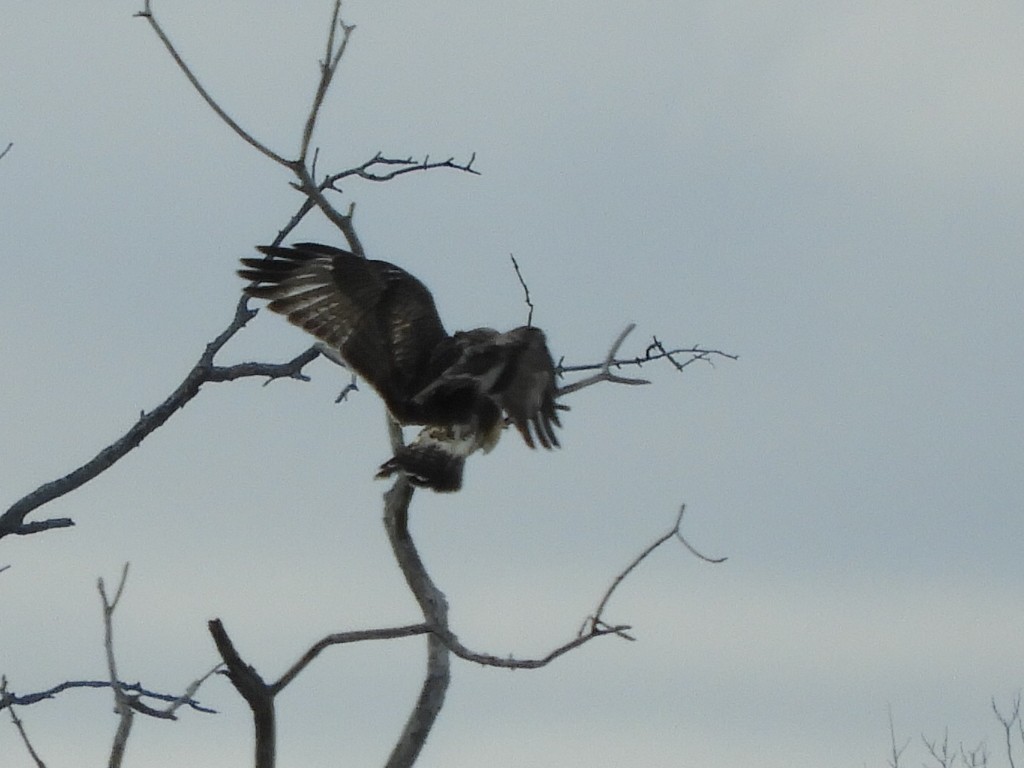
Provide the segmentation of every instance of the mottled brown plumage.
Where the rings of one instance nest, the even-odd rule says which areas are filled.
[[[441,491],[459,490],[465,458],[477,450],[489,451],[498,440],[505,416],[517,429],[528,446],[558,447],[554,426],[560,426],[554,401],[556,392],[554,366],[543,332],[529,325],[501,333],[487,327],[448,335],[444,328],[429,290],[411,274],[388,262],[364,259],[344,250],[320,244],[302,243],[289,247],[259,247],[267,259],[243,259],[239,275],[252,282],[244,289],[248,295],[269,300],[268,307],[337,350],[348,365],[377,391],[398,423],[425,425],[417,439],[381,466],[378,477],[406,471],[412,482]]]

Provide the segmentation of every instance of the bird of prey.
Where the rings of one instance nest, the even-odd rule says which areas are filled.
[[[266,246],[257,248],[268,258],[243,258],[239,275],[252,282],[243,289],[249,296],[269,300],[268,307],[338,351],[346,364],[376,390],[398,424],[424,426],[416,439],[379,467],[377,478],[403,471],[414,485],[444,492],[460,489],[465,459],[477,450],[491,451],[507,421],[515,426],[528,446],[559,447],[554,427],[561,426],[556,410],[555,367],[542,330],[528,325],[502,333],[488,327],[448,334],[441,321],[431,293],[417,278],[391,263],[365,259],[346,250],[316,243],[299,243],[290,247]]]

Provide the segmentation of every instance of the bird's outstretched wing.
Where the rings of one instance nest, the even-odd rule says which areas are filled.
[[[398,421],[416,421],[409,409],[412,398],[432,380],[435,370],[435,350],[449,338],[441,322],[431,292],[411,274],[388,262],[367,260],[345,250],[314,243],[300,243],[290,247],[266,246],[258,248],[270,259],[245,258],[239,275],[252,282],[244,289],[248,295],[269,300],[269,308],[341,352],[344,361],[377,390]]]

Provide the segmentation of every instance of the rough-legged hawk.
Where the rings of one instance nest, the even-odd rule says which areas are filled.
[[[424,426],[418,437],[381,466],[377,477],[387,477],[397,471],[405,472],[412,483],[439,491],[455,491],[461,488],[464,459],[477,450],[493,449],[507,420],[516,427],[528,446],[558,447],[554,426],[560,426],[555,404],[556,393],[554,364],[542,331],[526,325],[504,333],[485,327],[448,335],[439,318],[432,295],[420,281],[394,264],[361,258],[348,251],[320,244],[303,243],[288,247],[259,247],[268,259],[245,258],[239,275],[252,281],[244,290],[250,296],[271,300],[268,306],[339,352],[343,360],[378,392],[398,423]]]

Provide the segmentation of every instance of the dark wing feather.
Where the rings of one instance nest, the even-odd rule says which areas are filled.
[[[561,426],[555,408],[556,391],[554,366],[543,332],[533,327],[521,327],[505,333],[483,328],[455,334],[452,340],[460,355],[432,383],[417,394],[415,400],[426,410],[456,412],[460,405],[484,417],[492,408],[496,419],[502,410],[532,449],[536,439],[545,449],[560,446],[553,427]]]
[[[431,363],[436,349],[447,337],[429,290],[411,274],[388,262],[367,260],[341,249],[313,243],[301,243],[291,247],[266,246],[258,248],[271,259],[241,259],[245,269],[239,270],[239,275],[253,282],[243,290],[249,295],[270,300],[268,307],[339,351],[346,362],[381,394],[394,416],[401,421],[416,420],[416,414],[410,411],[412,397],[434,377]]]
[[[496,342],[500,345],[506,345],[514,350],[511,362],[506,368],[505,373],[496,383],[493,390],[502,409],[530,447],[534,447],[531,431],[543,447],[549,449],[560,445],[553,426],[561,426],[555,406],[556,385],[555,366],[542,331],[534,327],[521,327],[501,335]]]

